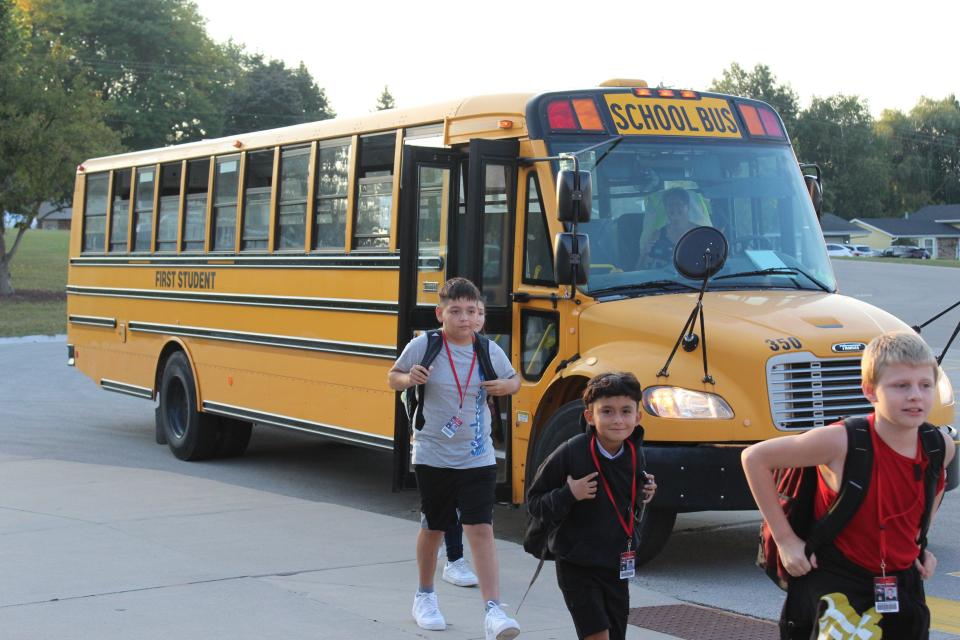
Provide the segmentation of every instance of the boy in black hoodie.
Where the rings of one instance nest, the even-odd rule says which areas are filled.
[[[560,445],[541,465],[527,493],[528,510],[534,516],[556,527],[549,537],[549,549],[555,557],[558,583],[581,640],[621,640],[625,638],[629,604],[628,580],[634,575],[634,559],[639,537],[635,523],[640,504],[652,501],[656,488],[653,476],[644,473],[643,430],[639,423],[640,383],[631,373],[605,373],[590,379],[583,395],[587,431]]]

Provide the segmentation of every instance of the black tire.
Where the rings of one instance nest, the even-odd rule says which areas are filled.
[[[528,462],[525,474],[525,487],[527,488],[531,485],[536,473],[540,466],[558,446],[570,438],[583,432],[583,427],[581,422],[584,406],[582,400],[575,400],[562,405],[547,421],[540,432],[533,449],[532,454],[528,456]]]
[[[654,558],[662,551],[672,532],[677,514],[676,511],[666,509],[652,508],[648,506],[644,511],[643,516],[638,524],[640,541],[635,560],[636,566],[639,568]]]
[[[184,353],[179,351],[172,354],[165,363],[160,386],[160,416],[162,428],[169,447],[175,456],[181,460],[192,461],[207,459],[215,455],[220,437],[220,427],[217,419],[197,410],[197,400],[196,387],[188,360]]]
[[[244,454],[250,441],[252,432],[252,424],[246,421],[224,417],[219,418],[220,427],[219,440],[217,444],[215,455],[218,458],[238,457]]]

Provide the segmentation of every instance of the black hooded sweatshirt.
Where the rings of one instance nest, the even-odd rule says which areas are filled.
[[[589,425],[586,433],[577,435],[562,444],[543,462],[527,492],[527,508],[531,515],[555,526],[548,538],[548,549],[555,558],[584,567],[619,568],[621,553],[627,550],[627,536],[599,477],[597,477],[597,492],[594,498],[577,501],[567,483],[568,476],[578,479],[597,470],[590,452],[591,442],[595,436],[595,428]],[[632,462],[629,446],[624,442],[622,453],[614,460],[607,459],[598,449],[596,455],[602,473],[610,487],[618,509],[628,526],[635,514],[629,514]],[[643,498],[642,490],[644,482],[643,428],[638,426],[628,440],[635,444],[637,460],[637,495],[635,513],[639,513]],[[636,550],[639,543],[639,527],[634,524],[632,549]]]

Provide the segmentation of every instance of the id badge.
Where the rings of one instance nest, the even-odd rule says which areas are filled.
[[[449,438],[453,438],[456,433],[463,423],[462,419],[458,416],[453,416],[441,429],[442,433]]]
[[[895,613],[899,612],[899,604],[898,597],[897,580],[896,576],[887,576],[883,577],[874,577],[875,608],[878,613]]]
[[[620,579],[628,579],[635,576],[635,552],[631,550],[621,553],[620,558]]]

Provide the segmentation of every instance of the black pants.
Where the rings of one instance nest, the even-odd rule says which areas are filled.
[[[821,598],[828,595],[837,600],[835,594],[844,594],[858,616],[874,607],[873,574],[848,560],[835,547],[829,546],[816,552],[818,567],[803,577],[791,579],[780,620],[780,640],[816,640],[819,632],[819,621],[830,605]],[[879,623],[884,640],[926,640],[929,636],[930,614],[925,602],[925,595],[922,581],[916,567],[904,571],[887,573],[897,577],[900,612],[883,614]]]

